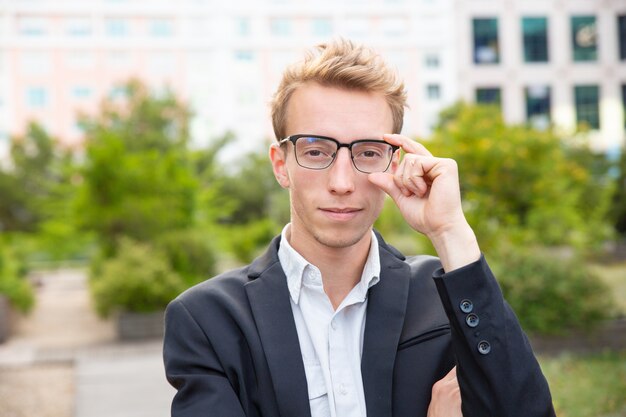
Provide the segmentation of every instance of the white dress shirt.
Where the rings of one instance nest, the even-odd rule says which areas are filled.
[[[299,340],[306,376],[312,417],[366,417],[366,408],[361,371],[361,358],[365,325],[368,289],[379,281],[380,271],[379,248],[377,239],[373,231],[369,254],[360,280],[335,311],[324,290],[321,273],[318,268],[308,262],[292,248],[287,239],[288,224],[283,230],[278,255],[282,267],[287,278],[291,305]]]

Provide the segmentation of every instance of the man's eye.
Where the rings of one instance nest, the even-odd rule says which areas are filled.
[[[376,150],[362,150],[357,156],[358,158],[367,159],[380,158],[382,157],[382,153],[380,151]]]

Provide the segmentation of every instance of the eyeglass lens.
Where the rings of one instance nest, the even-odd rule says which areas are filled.
[[[338,151],[338,144],[332,140],[311,136],[297,138],[295,149],[297,162],[305,168],[316,169],[323,169],[331,165],[335,158]],[[385,171],[389,166],[393,153],[393,147],[388,143],[377,141],[358,141],[351,144],[351,157],[355,167],[360,171],[368,173]]]

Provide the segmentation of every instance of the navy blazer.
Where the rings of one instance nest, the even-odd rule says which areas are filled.
[[[537,417],[555,416],[547,383],[514,314],[503,299],[499,288],[484,258],[445,275],[437,258],[426,256],[405,258],[378,235],[380,244],[381,281],[369,290],[361,367],[367,412],[369,417],[426,417],[432,386],[456,364],[464,417]],[[172,417],[310,417],[308,388],[296,328],[291,309],[286,278],[277,255],[280,239],[279,235],[272,242],[267,252],[248,266],[221,274],[184,292],[167,307],[164,344],[164,359],[167,379],[177,390],[172,405]]]

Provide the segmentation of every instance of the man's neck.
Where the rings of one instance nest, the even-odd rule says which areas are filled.
[[[329,247],[306,235],[291,236],[291,227],[287,232],[287,237],[291,246],[310,263],[320,270],[325,291],[334,309],[338,308],[341,303],[350,292],[360,281],[369,252],[371,243],[371,234],[369,233],[362,239],[355,244],[347,247]]]

